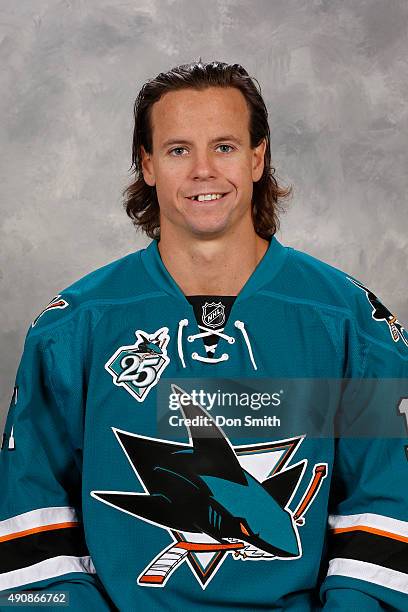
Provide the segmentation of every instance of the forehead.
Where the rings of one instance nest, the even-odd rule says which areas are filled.
[[[151,115],[151,121],[154,142],[161,141],[170,137],[180,138],[189,134],[205,130],[209,136],[221,129],[225,133],[234,133],[242,137],[249,134],[249,110],[244,95],[235,87],[210,87],[203,90],[185,89],[166,93],[152,106]]]

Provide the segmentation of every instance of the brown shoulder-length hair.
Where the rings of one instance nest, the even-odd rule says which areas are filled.
[[[159,205],[155,187],[148,186],[144,180],[141,163],[141,148],[142,144],[148,154],[152,154],[151,108],[167,92],[190,88],[200,90],[210,87],[234,87],[240,90],[244,96],[248,105],[250,114],[250,140],[252,149],[258,146],[264,138],[266,145],[264,160],[265,164],[262,178],[253,184],[252,215],[255,231],[261,237],[267,239],[274,235],[279,226],[278,213],[283,212],[281,200],[292,194],[292,186],[286,189],[279,186],[274,174],[276,169],[271,166],[270,136],[267,108],[261,95],[258,81],[250,77],[245,69],[239,64],[229,64],[221,62],[202,63],[201,59],[195,62],[178,66],[160,74],[143,85],[134,104],[134,127],[132,149],[132,166],[135,179],[123,192],[124,199],[123,206],[137,229],[142,229],[150,238],[160,239],[160,226]],[[254,82],[258,84],[259,92]]]

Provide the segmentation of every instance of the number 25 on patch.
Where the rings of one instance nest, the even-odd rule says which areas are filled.
[[[124,387],[137,401],[142,402],[152,387],[158,382],[163,371],[170,361],[166,351],[169,340],[169,331],[167,327],[163,327],[151,334],[141,330],[135,330],[136,344],[119,347],[105,365],[105,369],[111,374],[115,385]]]

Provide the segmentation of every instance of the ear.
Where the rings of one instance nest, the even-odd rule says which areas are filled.
[[[155,186],[155,177],[153,163],[152,159],[151,154],[147,153],[141,144],[141,163],[143,175],[146,184],[152,187]]]
[[[259,181],[262,176],[264,169],[264,156],[266,148],[266,139],[264,138],[259,145],[252,150],[252,178],[253,182]]]

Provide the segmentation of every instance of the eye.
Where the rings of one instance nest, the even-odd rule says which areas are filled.
[[[234,148],[230,145],[226,144],[221,144],[220,146],[219,144],[217,148],[222,147],[226,147],[232,150]],[[222,151],[225,152],[230,152],[228,151]]]
[[[172,155],[175,151],[180,151],[187,150],[183,147],[177,147],[173,149],[168,152]],[[182,155],[175,154],[172,156],[180,156]]]

